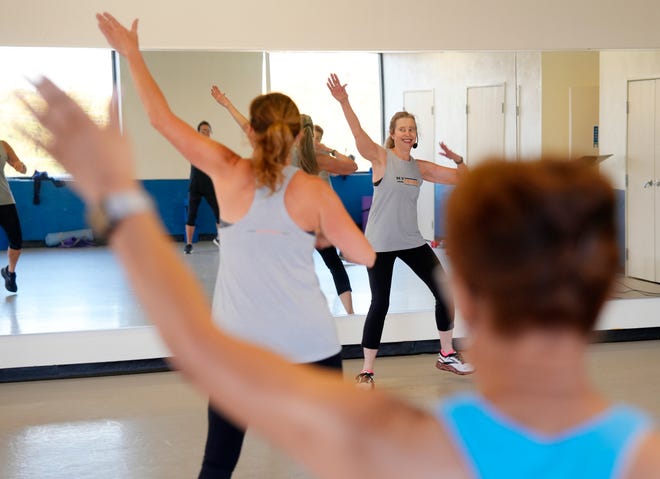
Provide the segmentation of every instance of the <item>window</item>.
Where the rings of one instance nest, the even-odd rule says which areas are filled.
[[[30,101],[35,95],[33,88],[27,79],[37,79],[42,76],[47,76],[78,101],[91,117],[100,124],[107,124],[107,106],[112,96],[113,84],[113,56],[109,49],[9,47],[0,47],[0,57],[3,72],[0,76],[0,138],[8,142],[28,168],[25,176],[32,176],[34,170],[47,171],[50,176],[56,177],[67,175],[62,167],[44,151],[20,133],[19,127],[29,132],[35,132],[39,135],[44,135],[37,123],[16,97],[16,93],[20,93]],[[9,166],[5,170],[6,176],[22,176]]]
[[[301,112],[310,115],[315,123],[324,129],[323,143],[347,155],[355,155],[359,171],[367,171],[372,165],[358,155],[353,137],[343,115],[341,108],[328,91],[326,84],[329,73],[336,73],[342,82],[348,85],[347,89],[351,103],[365,131],[377,143],[382,144],[380,67],[379,56],[375,53],[353,52],[322,53],[316,52],[274,52],[269,54],[270,70],[270,91],[280,91],[291,97],[297,104]]]

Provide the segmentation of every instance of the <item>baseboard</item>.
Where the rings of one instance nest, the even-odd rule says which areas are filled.
[[[78,364],[56,365],[0,369],[0,383],[27,381],[62,379],[146,373],[172,371],[167,358],[148,359]],[[598,343],[655,340],[660,340],[660,327],[642,328],[599,331],[594,334],[593,342]],[[382,343],[379,352],[379,356],[397,356],[434,353],[439,351],[439,340],[420,340],[389,343]],[[362,357],[362,348],[360,344],[342,346],[342,359],[353,359]],[[464,344],[464,340],[459,338],[455,340],[455,347],[460,350]]]

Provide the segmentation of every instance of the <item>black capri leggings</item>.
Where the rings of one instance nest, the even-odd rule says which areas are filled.
[[[238,461],[245,434],[245,429],[239,428],[217,411],[209,403],[208,412],[208,432],[202,468],[199,475],[199,479],[223,479],[230,478]],[[324,368],[330,369],[341,373],[342,369],[341,353],[310,364]]]
[[[0,205],[0,225],[4,230],[7,236],[10,248],[16,250],[22,249],[22,231],[16,205],[12,203],[13,204]]]
[[[348,275],[341,259],[338,254],[336,249],[333,245],[329,247],[321,249],[317,249],[327,267],[331,272],[338,296],[347,291],[352,291]]]
[[[196,220],[198,215],[198,211],[202,198],[206,199],[207,202],[211,208],[215,217],[217,223],[219,223],[219,208],[215,194],[213,190],[208,191],[200,190],[193,190],[189,192],[188,203],[188,211],[186,225],[191,226],[195,226]]]
[[[373,267],[368,269],[368,274],[372,298],[363,331],[362,346],[371,349],[379,348],[386,315],[389,308],[390,295],[394,262],[399,257],[425,283],[432,293],[435,299],[435,318],[438,331],[448,331],[453,329],[453,311],[450,311],[436,279],[436,274],[442,271],[440,262],[428,244],[410,249],[376,253],[376,259]]]

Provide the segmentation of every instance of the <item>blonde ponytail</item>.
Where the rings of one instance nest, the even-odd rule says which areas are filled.
[[[302,135],[299,141],[299,158],[300,168],[307,173],[314,175],[316,175],[320,172],[318,165],[314,145],[314,126],[311,117],[302,113],[301,115]]]

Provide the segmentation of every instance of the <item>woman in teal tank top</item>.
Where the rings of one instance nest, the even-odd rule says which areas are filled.
[[[645,415],[629,407],[613,405],[590,382],[586,356],[591,331],[610,290],[617,268],[616,201],[610,184],[592,166],[564,160],[508,162],[479,165],[458,184],[449,201],[447,242],[453,259],[453,277],[456,301],[472,332],[471,359],[477,367],[475,395],[446,398],[435,413],[377,390],[365,393],[335,377],[300,365],[293,365],[269,351],[236,339],[213,325],[211,309],[201,287],[170,244],[153,208],[120,210],[109,240],[148,314],[174,356],[176,366],[192,384],[211,395],[212,403],[239,424],[245,424],[302,463],[317,478],[452,478],[543,479],[584,478],[657,479],[660,475],[660,435]],[[45,79],[35,86],[49,107],[31,110],[55,138],[44,146],[77,179],[73,184],[89,208],[128,192],[145,194],[134,176],[133,156],[114,119],[108,129],[97,126],[71,98]]]

